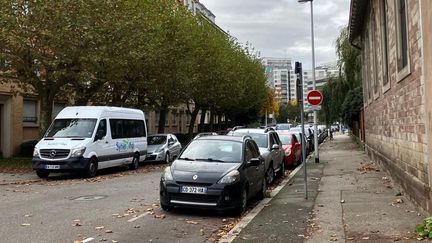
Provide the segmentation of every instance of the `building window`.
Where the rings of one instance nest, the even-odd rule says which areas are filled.
[[[177,125],[177,115],[173,110],[172,115],[172,125],[175,126]]]
[[[372,55],[373,61],[372,63],[373,67],[373,77],[372,75],[373,83],[372,81],[373,87],[373,98],[375,99],[379,97],[379,83],[380,79],[378,70],[378,63],[379,53],[380,52],[376,51],[378,47],[377,43],[378,43],[377,33],[378,27],[377,14],[376,16],[375,8],[372,12],[371,19],[372,19],[371,24],[371,47],[373,48],[374,52],[373,57]]]
[[[23,104],[23,121],[25,124],[32,125],[37,125],[38,123],[38,103],[36,100],[24,99]]]
[[[159,125],[160,113],[159,111],[155,111],[155,121],[157,127]]]
[[[191,115],[190,114],[186,114],[186,124],[189,125],[191,121]]]
[[[396,0],[396,22],[397,26],[396,30],[397,34],[397,59],[398,77],[398,81],[400,81],[406,77],[410,72],[409,61],[408,38],[407,8],[406,4],[406,0]]]
[[[387,20],[387,9],[388,11],[386,0],[381,0],[381,19],[381,30],[382,52],[382,78],[383,92],[384,92],[390,89],[390,85],[388,71],[388,41]]]

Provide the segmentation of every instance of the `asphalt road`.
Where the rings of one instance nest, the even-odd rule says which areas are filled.
[[[203,242],[216,237],[220,229],[236,220],[226,215],[210,212],[191,210],[177,210],[173,212],[165,212],[159,208],[159,180],[163,167],[159,167],[153,170],[122,174],[123,170],[110,172],[98,178],[89,180],[65,176],[29,184],[0,185],[0,236],[1,242],[72,242],[76,241],[97,242]]]

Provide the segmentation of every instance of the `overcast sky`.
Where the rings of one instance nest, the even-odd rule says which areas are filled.
[[[295,61],[303,62],[303,69],[311,69],[311,49],[310,12],[310,3],[301,4],[296,0],[200,0],[206,7],[216,15],[216,23],[222,28],[238,39],[241,43],[249,42],[260,52],[262,57],[288,57],[292,59],[293,66]],[[313,4],[314,10],[315,46],[316,65],[336,61],[336,57],[334,44],[339,32],[340,28],[348,24],[350,0],[315,0]]]

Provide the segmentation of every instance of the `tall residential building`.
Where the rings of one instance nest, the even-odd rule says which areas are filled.
[[[210,22],[215,23],[215,19],[216,17],[211,11],[206,8],[204,4],[200,3],[199,0],[183,0],[183,4],[192,12],[195,14],[200,14],[209,20]]]
[[[291,59],[287,58],[274,58],[268,57],[270,58],[263,58],[263,64],[265,67],[267,79],[267,85],[272,88],[275,92],[276,99],[282,103],[288,103],[290,99],[290,75],[292,68]]]

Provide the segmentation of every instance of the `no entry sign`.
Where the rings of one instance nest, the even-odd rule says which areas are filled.
[[[320,105],[322,103],[323,97],[320,91],[316,90],[312,90],[308,92],[307,97],[307,101],[308,101],[310,105]]]

